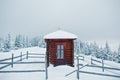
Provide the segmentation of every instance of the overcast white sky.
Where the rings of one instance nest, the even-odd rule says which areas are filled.
[[[71,32],[78,35],[79,38],[83,40],[92,40],[96,39],[109,40],[111,39],[120,40],[120,0],[0,0],[0,36],[4,36],[8,34],[9,32],[13,35],[20,34],[24,34],[30,36],[37,36],[43,34],[44,34],[55,31],[60,27],[64,30]]]

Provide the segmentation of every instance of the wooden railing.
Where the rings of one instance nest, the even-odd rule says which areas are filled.
[[[100,63],[101,64],[101,68],[104,73],[104,59],[102,58],[99,60],[92,57],[91,58],[91,64],[94,64],[94,62]]]
[[[27,58],[26,57],[25,58],[26,54],[22,54],[22,53],[21,51],[20,55],[14,56],[13,52],[11,55],[11,57],[3,59],[0,60],[0,64],[7,64],[1,67],[0,66],[0,70],[7,67],[11,65],[11,67],[13,67],[13,63],[16,62],[18,62],[23,60]],[[15,60],[15,59],[19,59],[16,61]],[[7,61],[7,62],[6,63],[6,61]],[[8,63],[8,61],[9,61],[9,62]]]
[[[45,76],[46,74],[45,79],[46,80],[48,79],[48,75],[47,64],[47,56],[45,54],[31,53],[30,53],[27,51],[24,55],[21,51],[20,55],[15,56],[12,52],[11,57],[3,59],[0,60],[0,65],[5,65],[1,67],[0,68],[0,73],[10,73],[17,72],[15,73],[22,72],[45,72]],[[39,63],[44,63],[45,65],[45,69],[43,70],[23,70],[19,71],[15,70],[14,72],[14,70],[10,71],[5,71],[1,70],[11,65],[11,68],[15,67],[14,66],[14,64],[41,64]],[[24,59],[28,59],[29,58],[43,58],[46,60],[44,61],[39,61],[29,62],[31,61],[27,62],[23,62]]]

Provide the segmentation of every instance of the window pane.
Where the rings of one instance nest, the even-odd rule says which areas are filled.
[[[61,50],[61,59],[65,58],[64,57],[64,50]]]
[[[62,45],[57,45],[57,59],[63,59],[64,57],[64,46]]]
[[[60,56],[60,50],[57,50],[57,57],[59,60]]]
[[[57,45],[57,49],[60,49],[60,45]]]
[[[64,47],[65,46],[61,45],[61,49],[64,49]]]

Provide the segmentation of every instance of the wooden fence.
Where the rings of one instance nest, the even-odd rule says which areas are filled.
[[[80,80],[80,73],[85,73],[89,74],[98,75],[110,77],[120,78],[120,75],[118,75],[108,74],[95,72],[83,71],[79,70],[85,67],[90,67],[101,68],[104,73],[104,69],[117,70],[119,70],[120,72],[120,68],[107,67],[103,66],[106,65],[104,62],[103,58],[99,60],[92,57],[91,58],[91,64],[85,63],[87,64],[82,65],[84,64],[80,64],[79,60],[84,60],[79,58],[83,58],[79,56],[76,56],[77,62],[77,69],[76,69],[69,73],[64,76],[68,76],[75,72],[76,72],[76,79],[79,80]],[[95,65],[95,62],[102,64],[100,65]],[[83,55],[83,57],[84,57],[84,56]],[[80,68],[80,66],[81,66],[81,67]]]
[[[45,76],[45,80],[49,79],[48,78],[48,74],[47,65],[47,59],[46,61],[47,56],[45,54],[31,53],[30,53],[27,51],[24,55],[21,51],[20,55],[15,56],[12,52],[11,57],[3,59],[0,60],[0,64],[4,66],[0,67],[0,74],[1,73],[7,73],[20,72],[45,72],[46,78]],[[45,65],[45,70],[26,70],[28,71],[23,70],[19,71],[15,70],[16,71],[12,70],[14,71],[1,71],[3,69],[9,66],[11,66],[12,69],[14,66],[14,64],[41,64],[39,63],[44,63]],[[26,62],[24,61],[23,63],[23,60],[26,59],[28,60],[30,58],[43,58],[46,60],[44,61],[38,61],[30,62]]]
[[[91,58],[91,64],[94,64],[94,62],[100,63],[101,64],[101,68],[104,73],[104,59],[102,57],[101,60],[95,59],[92,57]]]
[[[0,64],[7,64],[1,67],[0,66],[0,70],[7,67],[11,65],[12,69],[13,68],[13,64],[17,63],[18,61],[18,64],[20,60],[21,61],[27,58],[25,56],[28,54],[22,54],[22,53],[21,51],[20,55],[14,56],[13,52],[11,55],[11,57],[3,59],[0,60]],[[17,59],[18,59],[17,61],[13,61]],[[7,61],[7,62],[6,63],[6,61]],[[9,62],[8,63],[8,61],[9,61]]]
[[[78,57],[79,60],[83,60],[84,62],[84,56],[79,56],[75,56],[74,59],[77,60],[77,57]]]

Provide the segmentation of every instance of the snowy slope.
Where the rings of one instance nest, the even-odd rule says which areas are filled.
[[[101,68],[93,67],[86,67],[88,66],[84,67],[79,71],[81,71],[80,74],[80,80],[103,80],[101,79],[106,80],[120,80],[120,77],[114,77],[116,76],[120,76],[120,70],[106,69],[103,73]],[[67,76],[64,75],[66,75],[73,71],[77,69],[76,64],[76,60],[75,63],[75,67],[72,67],[65,65],[54,67],[52,66],[54,65],[50,65],[50,67],[48,67],[48,80],[77,80],[76,76],[76,72],[74,72],[71,74]],[[31,72],[17,73],[13,72],[15,73],[0,73],[0,80],[45,80],[45,73],[43,72]],[[10,70],[9,71],[17,70],[21,71],[19,70],[44,70],[45,68],[45,64],[43,63],[39,64],[15,64],[13,68],[11,68],[11,66],[5,68],[1,70],[0,71],[6,71]],[[12,52],[4,53],[0,53],[0,59],[1,59],[11,56],[11,53],[14,53],[15,55],[19,55],[22,50],[22,53],[26,53],[26,51],[28,51],[32,53],[37,53],[42,54],[44,53],[45,55],[45,50],[44,48],[34,47],[33,48],[29,48],[17,50],[13,50]],[[113,62],[109,61],[105,61],[106,65],[104,66],[110,66],[108,67],[112,66],[112,68],[120,69],[118,68],[120,68],[120,64]],[[80,60],[80,64],[86,65],[87,64],[91,65],[90,64],[90,56],[85,56],[85,61]],[[45,59],[35,58],[29,58],[28,60],[26,59],[22,62],[37,61],[42,61]],[[102,64],[94,63],[97,65],[101,65]],[[109,76],[109,75],[113,75],[114,76]],[[1,63],[0,65],[2,65]]]

